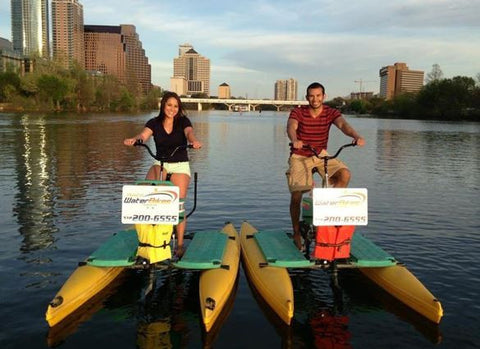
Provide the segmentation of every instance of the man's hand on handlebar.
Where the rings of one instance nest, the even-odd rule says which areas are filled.
[[[300,140],[295,140],[297,141],[291,142],[291,144],[292,148],[297,149],[302,149],[304,147],[304,143]]]
[[[365,145],[365,143],[366,143],[364,138],[362,137],[358,137],[358,138],[353,140],[352,143],[356,145],[361,147]]]

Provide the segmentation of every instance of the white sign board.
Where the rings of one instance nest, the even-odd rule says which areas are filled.
[[[368,225],[368,197],[366,188],[314,188],[313,193],[313,225],[318,226],[347,225]]]
[[[124,185],[122,193],[122,224],[169,224],[176,225],[179,221],[179,188],[175,186],[134,185]]]

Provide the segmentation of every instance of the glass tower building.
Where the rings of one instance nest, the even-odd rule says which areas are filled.
[[[49,24],[48,0],[11,0],[11,14],[12,36],[12,42],[14,51],[25,56],[39,55],[41,57],[49,57]]]

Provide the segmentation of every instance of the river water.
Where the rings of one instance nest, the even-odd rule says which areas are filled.
[[[480,249],[480,124],[376,119],[347,116],[348,120],[368,141],[364,148],[347,148],[341,156],[353,172],[351,186],[369,188],[369,226],[356,228],[404,263],[442,303],[445,315],[439,326],[431,324],[372,285],[357,272],[342,272],[340,277],[343,293],[340,300],[333,297],[328,274],[322,271],[291,271],[295,294],[295,314],[291,328],[280,324],[250,289],[244,271],[240,271],[236,293],[224,322],[210,336],[202,333],[198,309],[197,273],[175,271],[159,273],[154,298],[145,302],[141,292],[147,280],[141,272],[128,273],[119,285],[106,292],[73,322],[58,330],[50,330],[43,317],[48,303],[77,265],[113,233],[120,230],[121,186],[144,176],[151,162],[144,150],[122,146],[123,138],[135,134],[154,113],[139,115],[24,115],[0,114],[1,165],[0,170],[0,214],[2,225],[0,237],[0,301],[2,318],[0,336],[0,348],[97,348],[107,346],[117,348],[194,348],[205,347],[226,348],[427,348],[480,348],[480,305],[478,298],[480,287],[478,256]],[[285,128],[288,113],[266,112],[233,113],[217,112],[189,112],[198,137],[204,144],[202,149],[190,152],[192,170],[199,175],[197,210],[189,220],[188,231],[219,229],[229,220],[239,229],[242,221],[247,220],[259,229],[290,229],[288,209],[289,196],[284,175],[289,151]],[[336,130],[332,129],[329,151],[350,141]],[[190,190],[187,211],[191,208],[192,194]]]

